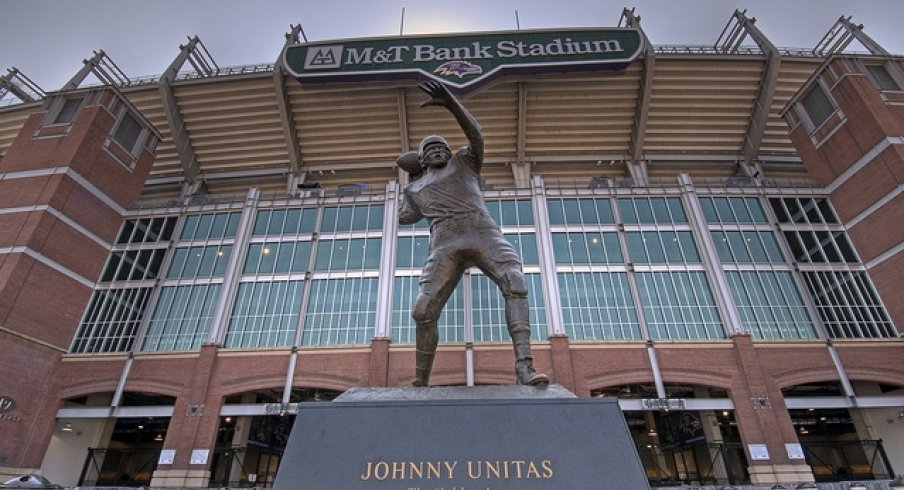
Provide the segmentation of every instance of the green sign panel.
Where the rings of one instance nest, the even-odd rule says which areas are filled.
[[[476,87],[506,73],[540,73],[549,71],[612,70],[622,69],[638,56],[642,49],[642,39],[638,30],[623,28],[593,29],[519,31],[449,35],[412,36],[316,42],[289,46],[284,53],[284,64],[290,74],[302,82],[323,82],[406,78],[435,79],[461,91]]]

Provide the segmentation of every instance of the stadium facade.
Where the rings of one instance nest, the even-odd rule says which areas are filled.
[[[841,18],[814,50],[777,49],[743,12],[735,12],[714,47],[650,46],[633,11],[624,10],[619,28],[640,38],[637,55],[618,66],[504,72],[464,95],[486,134],[485,193],[489,209],[522,256],[530,294],[535,363],[554,381],[580,396],[617,397],[652,484],[763,484],[888,479],[904,469],[904,253],[904,58],[888,53],[848,19]],[[430,235],[425,223],[400,227],[396,219],[400,190],[409,177],[394,162],[427,134],[443,133],[455,147],[465,142],[453,119],[439,109],[422,108],[416,79],[371,74],[328,83],[310,83],[281,63],[220,69],[198,38],[191,38],[161,77],[128,79],[104,52],[97,52],[62,90],[46,94],[14,68],[2,79],[1,94],[16,101],[0,111],[0,476],[39,471],[61,485],[151,485],[157,487],[270,486],[299,402],[328,401],[350,387],[410,386],[414,374],[414,327],[409,315]],[[475,269],[466,273],[443,315],[433,385],[508,384],[515,382],[500,293]],[[559,48],[603,50],[609,44],[582,44],[562,29]],[[472,53],[489,53],[469,33],[460,35]],[[296,27],[287,37],[287,49],[303,45]],[[845,50],[852,41],[867,49],[863,54]],[[363,47],[353,59],[375,61]],[[329,50],[313,61],[330,64]]]

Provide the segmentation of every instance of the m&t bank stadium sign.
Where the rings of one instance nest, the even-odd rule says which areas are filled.
[[[504,74],[524,74],[594,70],[622,70],[642,51],[642,39],[637,29],[613,28],[609,29],[579,29],[564,31],[541,30],[449,35],[412,36],[316,42],[288,46],[284,51],[283,62],[289,73],[302,82],[345,82],[359,80],[379,80],[413,78],[438,80],[460,91],[472,89]]]

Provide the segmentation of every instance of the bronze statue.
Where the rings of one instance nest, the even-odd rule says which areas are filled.
[[[427,386],[438,341],[437,321],[443,308],[466,269],[475,265],[499,286],[505,298],[505,314],[516,357],[515,371],[518,383],[523,385],[546,386],[550,381],[545,374],[535,372],[531,352],[527,289],[520,259],[516,251],[505,238],[486,207],[479,182],[479,175],[483,162],[484,143],[480,126],[471,114],[441,82],[429,81],[418,86],[431,97],[421,107],[435,105],[445,107],[454,117],[466,135],[468,144],[453,154],[446,140],[438,135],[428,136],[421,141],[417,152],[409,152],[399,157],[398,164],[410,174],[411,180],[404,190],[399,213],[400,224],[411,224],[425,217],[429,221],[431,233],[428,258],[420,278],[420,290],[411,313],[416,325],[416,371],[415,386]]]

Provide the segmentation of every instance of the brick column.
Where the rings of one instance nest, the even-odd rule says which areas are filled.
[[[219,346],[212,344],[206,344],[201,347],[200,355],[196,362],[191,381],[187,383],[177,399],[164,443],[163,448],[176,451],[173,464],[159,465],[152,477],[151,486],[176,488],[183,487],[207,487],[210,477],[210,466],[216,439],[223,396],[218,390],[211,390],[211,378],[215,370]],[[204,462],[196,462],[192,460],[193,455],[198,456],[204,451],[208,451]]]
[[[0,477],[6,471],[26,472],[39,470],[54,427],[54,415],[60,402],[51,389],[61,354],[67,352],[120,225],[126,208],[139,196],[154,160],[154,153],[159,136],[121,94],[107,87],[54,94],[46,99],[42,108],[30,116],[0,162],[0,373],[0,396],[11,401],[0,420]],[[131,138],[123,138],[117,129],[124,124],[129,125]],[[126,140],[132,148],[123,148]]]
[[[747,443],[746,450],[749,465],[748,469],[753,484],[766,485],[814,481],[811,469],[803,460],[789,459],[785,444],[799,442],[779,387],[769,381],[762,371],[755,347],[749,334],[733,334],[732,339],[737,357],[740,375],[732,380],[731,396],[735,409],[735,416],[742,439]],[[755,459],[753,450],[764,446],[768,454],[767,459]]]

